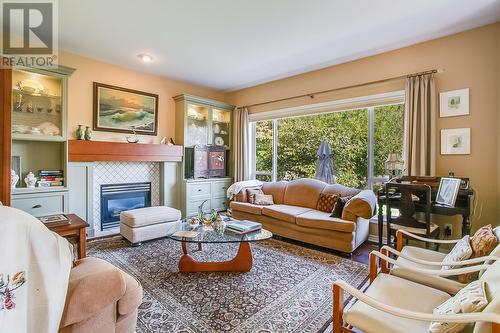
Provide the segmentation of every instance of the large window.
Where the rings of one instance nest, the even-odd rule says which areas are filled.
[[[360,188],[372,188],[373,184],[381,181],[386,173],[384,169],[384,162],[390,152],[395,152],[402,156],[403,150],[404,115],[404,106],[401,102],[393,105],[373,106],[343,111],[327,112],[313,115],[289,117],[254,122],[253,126],[255,158],[254,163],[254,174],[256,178],[264,181],[279,180],[290,180],[300,178],[314,178],[317,164],[317,151],[323,139],[327,137],[332,149],[335,176],[337,182],[344,185]]]

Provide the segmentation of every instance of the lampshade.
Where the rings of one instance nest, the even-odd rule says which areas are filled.
[[[404,161],[401,159],[397,153],[390,153],[384,164],[385,169],[389,171],[402,170],[403,170],[404,166]]]

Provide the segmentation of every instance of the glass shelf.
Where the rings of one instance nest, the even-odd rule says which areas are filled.
[[[57,141],[63,139],[63,108],[61,95],[62,91],[62,78],[19,70],[12,70],[12,81],[13,85],[12,94],[12,131],[14,139],[25,140],[36,140]]]
[[[205,106],[198,105],[192,104],[188,104],[187,109],[187,127],[186,146],[192,146],[196,144],[208,144],[208,120],[209,108]]]

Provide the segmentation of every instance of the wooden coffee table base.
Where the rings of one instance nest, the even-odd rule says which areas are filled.
[[[183,254],[180,259],[179,264],[179,272],[198,272],[221,271],[245,272],[250,271],[253,265],[253,257],[251,248],[249,242],[241,242],[236,256],[231,260],[224,262],[200,262],[193,259],[189,254],[188,250],[189,242],[181,242],[182,246]],[[198,246],[198,250],[201,250],[201,242]]]

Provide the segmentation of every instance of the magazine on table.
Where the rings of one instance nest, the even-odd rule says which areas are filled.
[[[71,223],[67,216],[63,214],[55,214],[57,215],[43,216],[38,218],[41,222],[47,225],[62,225],[69,224]]]
[[[262,227],[261,223],[254,222],[245,220],[241,221],[234,221],[227,225],[227,228],[231,231],[242,234],[247,233],[253,232],[261,229]]]

